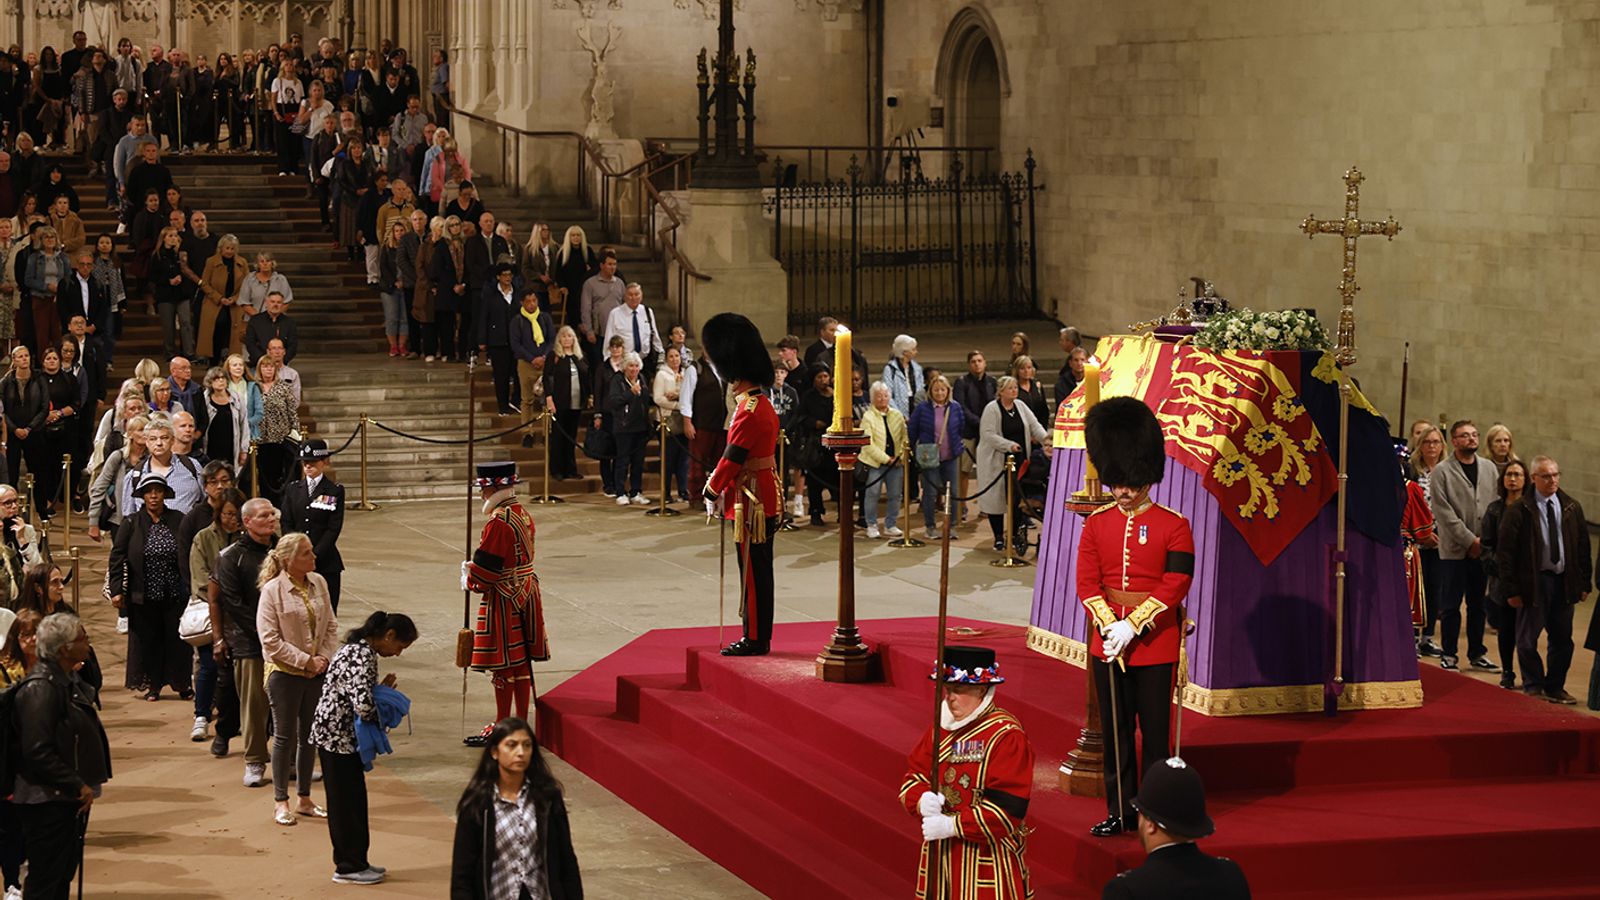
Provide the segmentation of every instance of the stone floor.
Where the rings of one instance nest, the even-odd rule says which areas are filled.
[[[271,824],[271,790],[241,788],[239,756],[219,762],[187,740],[190,706],[170,699],[147,705],[123,690],[108,690],[104,719],[112,737],[116,776],[95,808],[87,865],[91,896],[146,897],[317,897],[334,894],[324,827],[312,820],[288,829]],[[465,501],[399,504],[349,515],[341,547],[347,563],[341,621],[350,626],[374,609],[400,609],[416,618],[423,637],[403,657],[383,663],[413,700],[412,731],[394,734],[395,755],[384,758],[368,779],[373,801],[373,860],[392,869],[383,896],[440,897],[448,879],[453,806],[478,756],[458,743],[463,730],[460,671],[452,667],[452,648],[463,610],[457,572],[466,541]],[[532,508],[538,524],[538,559],[554,659],[537,670],[539,690],[546,690],[650,628],[717,624],[717,529],[695,514],[660,520],[594,500]],[[553,760],[569,797],[576,845],[590,897],[756,897],[749,887],[576,771]],[[869,541],[858,548],[858,611],[863,618],[926,615],[936,610],[937,547],[898,549]],[[837,530],[804,529],[777,537],[778,620],[828,620],[834,615]],[[951,613],[1016,624],[1027,621],[1034,568],[998,569],[986,564],[994,557],[968,527],[952,551]],[[120,651],[107,605],[85,601],[85,615],[115,683],[120,684]],[[479,729],[494,708],[486,677],[468,677],[466,731]],[[1586,685],[1593,654],[1580,650],[1570,681],[1576,694]],[[93,560],[84,584],[98,584],[99,560]],[[1593,607],[1580,610],[1580,636]]]

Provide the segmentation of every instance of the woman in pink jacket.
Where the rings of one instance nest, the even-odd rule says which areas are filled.
[[[259,575],[261,589],[256,621],[265,665],[265,687],[275,727],[271,755],[276,823],[287,826],[296,825],[296,815],[326,818],[326,811],[310,799],[316,749],[307,740],[322,689],[323,675],[338,646],[337,627],[325,580],[313,571],[316,563],[312,542],[303,532],[284,535],[268,555]],[[291,768],[297,783],[298,805],[291,811],[287,783]]]

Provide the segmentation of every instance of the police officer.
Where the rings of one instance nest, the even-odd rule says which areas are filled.
[[[1138,814],[1138,833],[1147,857],[1139,868],[1119,874],[1104,887],[1101,900],[1156,900],[1203,897],[1212,900],[1247,900],[1251,895],[1244,874],[1236,862],[1204,853],[1194,841],[1212,834],[1215,826],[1206,813],[1204,787],[1200,776],[1180,758],[1174,756],[1148,769],[1134,804]]]
[[[330,453],[324,440],[310,439],[302,445],[299,455],[304,477],[290,482],[285,487],[282,502],[282,533],[304,532],[311,538],[316,558],[316,570],[327,582],[332,608],[337,612],[343,563],[336,544],[342,530],[345,506],[344,488],[325,474]]]

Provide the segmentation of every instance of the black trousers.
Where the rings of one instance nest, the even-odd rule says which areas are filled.
[[[1096,657],[1090,659],[1105,740],[1105,761],[1104,780],[1107,810],[1110,815],[1135,816],[1132,805],[1143,771],[1170,756],[1170,729],[1174,664],[1130,666],[1113,674],[1111,665]],[[1136,757],[1134,744],[1136,722],[1143,751]],[[1117,692],[1114,716],[1112,702],[1113,680]],[[1124,807],[1119,811],[1118,770],[1121,774],[1120,799]],[[1122,758],[1118,767],[1116,753]]]
[[[319,748],[328,817],[327,821],[336,873],[346,874],[367,870],[370,839],[368,815],[368,799],[362,762],[358,754],[342,754]]]
[[[456,337],[457,323],[457,312],[454,310],[436,309],[434,325],[437,343],[437,355],[449,359],[455,356],[457,351]]]
[[[342,571],[326,571],[319,568],[317,573],[322,575],[328,587],[331,605],[333,612],[337,613],[339,602]]]
[[[769,642],[772,636],[774,613],[773,542],[778,531],[780,516],[766,517],[767,540],[762,543],[738,542],[735,547],[738,558],[742,592],[741,615],[744,625],[744,638],[757,643]]]
[[[1489,620],[1497,630],[1497,646],[1504,678],[1511,676],[1514,670],[1516,651],[1516,635],[1520,610],[1500,601],[1489,600],[1486,605],[1486,610]]]
[[[516,380],[517,376],[516,363],[509,345],[487,346],[486,354],[491,366],[498,409],[504,410],[512,403],[517,389]]]
[[[1441,559],[1439,563],[1441,590],[1439,616],[1442,656],[1456,657],[1461,627],[1461,607],[1465,600],[1466,620],[1467,658],[1474,659],[1487,655],[1484,641],[1486,616],[1484,606],[1486,574],[1480,559],[1465,558],[1460,560]]]
[[[23,894],[27,900],[68,900],[73,877],[76,871],[83,832],[76,801],[33,804],[17,804],[14,808],[25,839],[29,867]]]
[[[147,598],[144,603],[129,606],[129,628],[137,637],[151,690],[158,691],[164,684],[180,692],[190,689],[193,660],[193,648],[179,637],[177,629],[185,604],[177,601],[157,602]]]
[[[261,496],[269,498],[280,498],[294,462],[295,448],[288,440],[270,442],[259,442],[257,448],[257,469],[261,484]]]
[[[217,678],[213,698],[213,705],[216,712],[215,733],[222,738],[231,739],[241,734],[240,711],[240,700],[235,684],[232,664],[231,660],[217,660]]]
[[[551,430],[551,461],[552,477],[563,478],[573,478],[577,477],[576,447],[575,442],[582,410],[557,410],[555,421],[556,427]]]
[[[278,166],[280,171],[296,175],[298,168],[298,153],[300,146],[300,136],[290,131],[290,125],[279,120],[272,122],[277,154]]]
[[[1574,604],[1561,601],[1565,590],[1563,576],[1541,571],[1538,576],[1542,605],[1523,607],[1519,612],[1517,634],[1518,659],[1523,675],[1524,689],[1531,693],[1558,694],[1565,690],[1565,682],[1574,652],[1573,631]],[[1541,633],[1547,633],[1547,660],[1540,660],[1537,644]]]

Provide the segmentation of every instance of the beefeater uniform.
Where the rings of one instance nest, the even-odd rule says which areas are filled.
[[[756,387],[736,395],[725,450],[707,481],[704,493],[714,498],[723,498],[724,515],[734,523],[741,587],[741,614],[744,624],[744,641],[764,645],[771,640],[774,612],[774,590],[772,538],[777,530],[782,509],[776,470],[776,447],[780,432],[779,418],[762,388]]]
[[[1169,758],[1171,702],[1182,631],[1182,601],[1190,588],[1194,567],[1194,543],[1190,525],[1180,513],[1147,500],[1130,515],[1111,503],[1087,517],[1080,541],[1077,574],[1078,597],[1093,621],[1089,636],[1090,661],[1104,728],[1112,728],[1111,675],[1100,630],[1122,619],[1133,625],[1136,635],[1121,654],[1127,669],[1117,671],[1117,747],[1121,756],[1121,797],[1127,808],[1118,810],[1117,769],[1108,739],[1104,778],[1107,807],[1111,815],[1130,817],[1142,767],[1135,767],[1134,740],[1135,721],[1142,736],[1144,768]]]
[[[482,595],[477,615],[471,657],[471,668],[492,673],[498,705],[504,706],[514,694],[520,714],[525,716],[532,687],[531,661],[548,661],[550,653],[543,618],[539,581],[534,569],[535,525],[530,515],[512,495],[494,507],[483,527],[480,542],[466,568],[467,588]],[[500,719],[509,713],[502,709]]]

